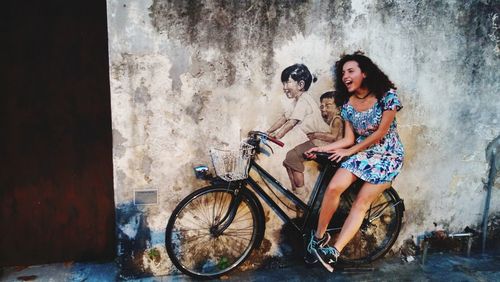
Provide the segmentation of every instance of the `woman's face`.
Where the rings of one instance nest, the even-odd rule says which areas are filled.
[[[343,65],[342,72],[342,80],[345,85],[346,86],[349,93],[352,93],[357,91],[362,87],[363,81],[366,77],[365,73],[361,71],[357,62],[355,61],[348,61]]]
[[[304,83],[302,80],[298,82],[289,77],[287,81],[283,82],[283,90],[288,99],[292,99],[296,98],[303,92],[302,90],[304,87]]]

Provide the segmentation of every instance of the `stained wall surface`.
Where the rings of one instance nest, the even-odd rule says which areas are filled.
[[[172,0],[140,1],[107,0],[113,131],[113,158],[118,240],[123,276],[132,276],[141,273],[165,274],[174,271],[163,246],[165,225],[172,210],[184,196],[207,183],[194,178],[192,166],[209,162],[208,148],[236,144],[246,132],[253,129],[266,130],[283,112],[289,103],[283,94],[279,75],[285,67],[297,62],[306,64],[319,78],[309,92],[317,101],[322,93],[333,88],[332,67],[341,54],[362,50],[378,64],[396,84],[404,107],[398,114],[399,131],[406,149],[405,167],[393,185],[405,200],[406,210],[403,229],[393,251],[406,239],[413,239],[427,231],[442,229],[457,232],[468,226],[478,228],[482,219],[485,198],[484,183],[488,175],[486,147],[500,133],[499,119],[500,7],[498,1],[412,1],[408,0],[348,1],[176,1]],[[287,150],[306,139],[299,129],[282,138],[287,145],[284,149],[275,148],[275,154],[260,161],[284,184],[289,182],[281,163]],[[287,254],[279,244],[282,221],[271,213],[268,217],[264,246],[259,251],[263,257],[279,257]],[[144,190],[157,190],[157,204],[134,205],[134,194]],[[500,213],[499,183],[495,185],[490,212]],[[308,164],[306,180],[311,186],[315,175],[315,167]],[[150,255],[153,248],[159,251],[160,259]]]

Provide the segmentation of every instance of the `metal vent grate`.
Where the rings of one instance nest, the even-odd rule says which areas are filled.
[[[158,190],[156,189],[153,189],[149,190],[139,190],[135,191],[134,196],[134,204],[137,205],[154,205],[158,203],[158,193],[157,195]]]

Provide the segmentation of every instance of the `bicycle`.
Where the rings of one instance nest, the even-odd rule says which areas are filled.
[[[214,278],[222,276],[237,267],[246,260],[253,250],[259,247],[264,236],[265,226],[264,210],[258,196],[279,216],[297,232],[305,239],[317,222],[318,210],[321,203],[321,196],[338,166],[331,162],[324,153],[318,153],[316,160],[320,166],[320,172],[307,204],[297,197],[257,163],[255,157],[265,150],[259,145],[264,144],[272,150],[267,141],[283,146],[281,141],[271,138],[265,133],[252,130],[238,151],[211,152],[213,163],[218,177],[209,177],[207,166],[201,166],[196,169],[197,177],[210,180],[211,184],[191,193],[178,204],[170,216],[166,229],[165,242],[167,252],[172,262],[182,272],[195,278]],[[369,263],[385,255],[392,247],[400,231],[404,209],[404,202],[391,186],[382,193],[378,199],[373,202],[367,213],[360,229],[353,239],[344,249],[340,261],[352,264],[364,264]],[[340,204],[326,231],[334,234],[340,231],[362,182],[358,181],[346,190],[341,197]],[[249,171],[254,171],[259,175],[271,192],[277,196],[273,190],[277,190],[295,205],[302,213],[302,220],[298,222],[290,218],[285,212],[258,183],[254,176],[250,175]]]

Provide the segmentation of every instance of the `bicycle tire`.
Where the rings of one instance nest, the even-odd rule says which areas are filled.
[[[220,235],[211,234],[210,227],[214,226],[225,214],[235,194],[234,189],[229,189],[227,185],[214,185],[202,188],[190,194],[179,203],[170,216],[166,229],[165,241],[167,253],[175,266],[182,272],[192,277],[199,278],[217,278],[234,269],[246,260],[254,248],[258,247],[263,238],[265,226],[265,221],[262,206],[254,194],[245,188],[238,189],[238,193],[241,198],[235,217],[227,229]]]
[[[400,232],[404,210],[404,204],[394,189],[391,187],[383,192],[372,204],[371,208],[366,214],[360,229],[346,246],[343,250],[339,261],[348,264],[364,264],[372,262],[384,256],[391,248],[395,242]],[[342,195],[341,202],[337,211],[338,217],[342,218],[343,222],[347,217],[357,193],[355,190],[349,190]]]

